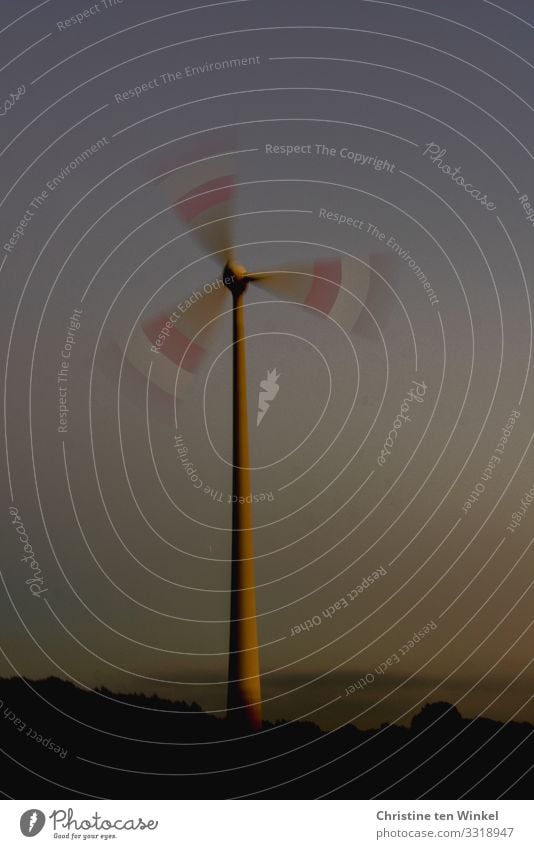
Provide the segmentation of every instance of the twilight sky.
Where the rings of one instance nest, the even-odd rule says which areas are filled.
[[[163,693],[224,713],[229,609],[231,394],[231,325],[224,314],[206,340],[207,353],[175,414],[169,399],[145,390],[117,377],[122,351],[157,376],[161,357],[135,344],[142,323],[173,311],[221,274],[223,250],[230,246],[248,269],[310,269],[316,261],[343,257],[360,270],[379,266],[355,330],[349,334],[329,318],[259,286],[247,292],[248,383],[259,633],[266,718],[311,718],[328,728],[352,720],[363,727],[408,719],[424,701],[451,700],[463,714],[532,720],[532,560],[528,492],[532,486],[532,227],[525,204],[533,201],[531,8],[528,2],[428,2],[423,9],[386,2],[281,3],[246,0],[178,14],[190,4],[128,0],[63,29],[57,24],[89,7],[51,1],[10,27],[4,96],[25,85],[25,91],[3,117],[2,334],[6,381],[2,595],[2,675],[58,675],[87,686]],[[216,176],[234,175],[238,185],[229,228],[209,228],[202,243],[173,212],[158,175],[184,163],[184,191]],[[32,573],[8,509],[15,504],[44,578],[47,592],[34,598],[26,581]],[[68,432],[59,433],[59,376],[72,315],[79,317],[67,366]],[[280,374],[278,393],[259,427],[255,426],[260,383],[273,368]],[[176,451],[175,437],[180,434],[203,487],[195,489]],[[209,308],[208,294],[179,320],[189,331]],[[9,1],[1,7],[4,26],[31,4]],[[65,175],[66,166],[101,138],[105,143]],[[210,65],[257,56],[257,63],[209,70]],[[276,146],[304,148],[305,153],[267,152]],[[384,572],[367,588],[361,582],[379,568]],[[424,274],[436,296],[432,303],[420,275]],[[296,633],[296,626],[311,619],[315,627]],[[393,428],[403,404],[407,420]],[[345,693],[367,674],[366,686]],[[53,191],[46,183],[64,173]],[[189,76],[186,67],[209,68]],[[386,463],[376,460],[389,444]]]

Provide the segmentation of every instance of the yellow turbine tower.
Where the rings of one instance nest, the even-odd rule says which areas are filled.
[[[251,491],[248,424],[246,361],[243,299],[249,280],[244,268],[228,262],[223,273],[223,281],[232,294],[233,360],[232,447],[232,529],[231,596],[227,706],[230,719],[235,709],[242,709],[235,716],[241,719],[240,724],[254,730],[260,729],[262,720],[260,674],[256,614],[252,503],[246,499]]]

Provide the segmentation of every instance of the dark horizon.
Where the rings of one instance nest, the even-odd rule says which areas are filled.
[[[262,731],[243,733],[235,723],[203,712],[199,706],[131,693],[86,692],[60,679],[33,681],[0,679],[0,708],[8,759],[11,769],[21,756],[32,769],[14,769],[13,788],[21,781],[27,795],[45,799],[58,780],[68,780],[72,798],[85,798],[84,787],[98,787],[98,798],[117,797],[117,779],[120,775],[120,795],[136,798],[287,798],[290,791],[292,798],[392,798],[522,798],[531,791],[531,739],[534,727],[526,723],[499,723],[483,717],[464,719],[455,706],[444,702],[426,704],[407,726],[384,724],[378,729],[363,731],[350,724],[329,733],[310,722],[264,721]],[[98,711],[100,726],[95,729],[92,722],[98,697],[104,700]],[[36,699],[29,702],[23,688],[30,686]],[[20,706],[27,712],[24,720],[16,713]],[[149,714],[157,711],[157,726]],[[150,789],[146,783],[146,773],[151,775]],[[179,753],[179,772],[174,768]]]

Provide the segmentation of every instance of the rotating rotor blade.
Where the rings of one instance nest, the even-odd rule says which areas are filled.
[[[204,360],[217,325],[217,317],[230,306],[226,288],[220,279],[192,293],[181,301],[147,319],[141,319],[134,328],[130,338],[116,339],[107,347],[105,355],[105,367],[116,375],[122,360],[121,389],[131,401],[145,410],[148,379],[149,401],[167,405],[173,402],[175,394],[178,401],[183,401]]]
[[[381,327],[387,315],[387,284],[382,278],[391,283],[396,264],[395,260],[386,255],[374,254],[361,261],[348,257],[319,259],[311,263],[293,266],[283,270],[248,275],[250,280],[278,297],[300,304],[324,314],[334,320],[345,330],[367,334],[373,329],[376,336],[376,327],[371,314]]]
[[[228,144],[221,143],[217,146],[196,148],[180,159],[166,164],[165,172],[161,174],[157,182],[168,203],[173,204],[174,211],[181,222],[185,231],[191,231],[191,236],[199,245],[202,250],[208,253],[219,252],[219,257],[213,257],[222,265],[233,259],[230,247],[233,243],[233,215],[236,178],[235,174],[236,168],[235,158]]]
[[[369,255],[368,261],[370,269],[369,289],[365,304],[367,309],[362,311],[355,325],[354,329],[359,336],[370,339],[376,338],[378,325],[382,333],[386,332],[393,316],[398,315],[398,310],[396,293],[399,274],[399,259],[391,254],[378,253]]]

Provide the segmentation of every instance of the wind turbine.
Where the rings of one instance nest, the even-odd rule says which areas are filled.
[[[257,633],[254,564],[252,503],[246,499],[251,492],[249,461],[247,389],[245,340],[244,297],[248,284],[259,278],[255,275],[248,275],[244,267],[228,261],[223,272],[223,282],[232,295],[233,360],[232,367],[232,525],[231,576],[231,597],[227,705],[229,718],[236,709],[242,709],[235,715],[243,720],[241,724],[252,730],[259,730],[262,721],[259,655]]]
[[[245,297],[249,284],[262,284],[278,295],[328,316],[344,329],[353,330],[369,297],[371,277],[377,274],[383,281],[390,276],[390,266],[385,255],[374,255],[367,264],[346,256],[324,259],[282,271],[250,273],[233,257],[231,233],[232,203],[236,181],[227,165],[232,161],[219,147],[219,153],[171,169],[159,180],[178,215],[205,249],[224,258],[221,287],[192,307],[170,328],[152,370],[149,353],[169,313],[163,313],[135,328],[121,359],[121,374],[126,363],[126,382],[142,383],[150,373],[150,383],[170,398],[183,398],[190,377],[198,370],[203,351],[195,339],[200,328],[222,312],[221,296],[225,288],[232,297],[232,491],[231,582],[227,706],[228,716],[242,730],[258,731],[262,723],[260,671],[256,613],[252,503],[246,500],[251,491],[245,338]],[[178,392],[177,367],[181,378]]]

